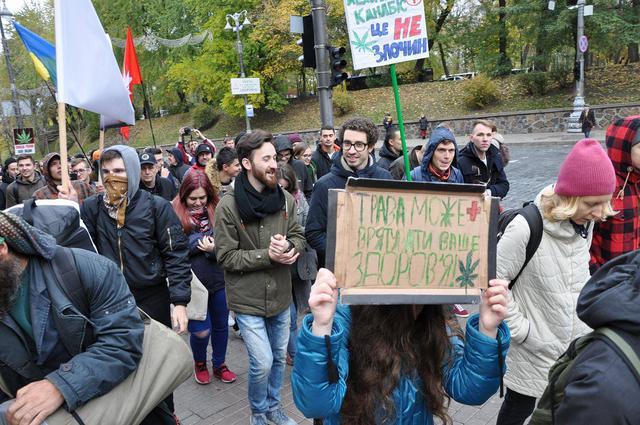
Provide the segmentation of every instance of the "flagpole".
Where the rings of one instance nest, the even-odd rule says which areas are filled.
[[[104,152],[105,139],[105,129],[101,128],[99,134],[99,148],[100,156],[102,156],[103,150]],[[102,180],[101,176],[100,167],[98,167],[98,183],[102,185]]]
[[[66,107],[65,103],[60,102],[58,105],[58,120],[59,126],[60,148],[60,156],[62,172],[62,186],[65,190],[69,190],[70,186],[70,181],[68,171],[68,160],[67,143],[66,120]]]
[[[74,140],[80,149],[84,156],[84,157],[88,159],[87,155],[79,141],[77,134],[74,129],[72,125],[71,128],[71,132],[74,139]],[[45,81],[45,85],[46,85],[55,103],[56,102],[57,104],[57,100],[55,94],[52,89],[48,82],[49,81]],[[91,166],[91,161],[87,161],[90,163],[90,167],[93,168],[92,164]],[[47,143],[47,150],[48,148],[48,141]]]
[[[143,82],[141,82],[142,91],[143,95],[143,103],[145,111],[145,115],[147,118],[149,122],[154,148],[157,148],[157,146],[153,128],[152,124],[152,120],[150,108],[150,104],[147,97],[145,86]]]

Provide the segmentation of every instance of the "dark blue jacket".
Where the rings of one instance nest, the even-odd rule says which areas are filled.
[[[351,325],[351,315],[348,306],[339,305],[336,312],[330,337],[331,353],[333,362],[337,367],[340,380],[335,384],[328,383],[327,350],[324,339],[313,335],[311,331],[312,315],[306,315],[298,335],[296,359],[291,377],[293,397],[296,405],[306,418],[324,418],[324,425],[336,425],[340,423],[340,412],[347,389],[347,380],[349,372],[349,340]],[[499,371],[497,340],[482,334],[478,329],[479,315],[474,315],[467,322],[465,342],[456,336],[451,337],[452,350],[450,359],[442,365],[443,375],[442,385],[449,396],[460,403],[472,405],[480,405],[490,398],[498,389],[501,376],[505,370]],[[405,425],[414,424],[433,425],[433,418],[424,400],[421,379],[416,376],[403,376],[392,394],[395,404],[395,420],[389,423]],[[503,322],[498,329],[503,351],[499,354],[504,358],[508,350],[510,338],[508,327]]]
[[[455,137],[451,131],[443,127],[437,127],[431,134],[427,147],[427,149],[423,157],[422,164],[411,171],[411,176],[413,181],[439,182],[441,181],[430,173],[429,166],[437,146],[445,140],[452,141],[456,148],[456,154],[451,166],[451,171],[448,183],[464,183],[464,179],[462,174],[458,168],[456,168],[459,155]]]
[[[386,142],[381,148],[378,153],[378,159],[376,163],[379,167],[389,171],[392,163],[398,158],[403,155],[402,153],[398,154],[392,151]]]
[[[129,290],[122,274],[115,263],[104,257],[82,249],[72,249],[78,273],[90,310],[89,317],[85,317],[61,291],[50,263],[42,258],[30,257],[28,271],[30,280],[29,289],[30,315],[35,339],[28,338],[9,314],[0,319],[0,374],[12,393],[31,382],[47,379],[53,383],[65,398],[65,408],[72,411],[91,400],[107,393],[136,369],[141,358],[144,329],[135,301]]]
[[[344,189],[348,178],[352,177],[356,178],[387,179],[391,180],[392,178],[389,172],[379,167],[374,163],[371,157],[368,166],[362,170],[355,171],[350,169],[345,169],[341,162],[342,154],[335,154],[333,164],[330,172],[318,180],[315,184],[309,205],[310,209],[305,229],[305,237],[308,243],[318,254],[318,266],[323,268],[325,263],[326,245],[328,194],[329,189]]]
[[[495,197],[503,198],[507,195],[510,186],[505,173],[501,154],[499,149],[492,144],[486,154],[487,166],[479,158],[471,140],[460,152],[458,160],[458,165],[466,183],[473,184],[482,184],[487,186],[487,189],[491,190],[491,195]]]
[[[189,253],[192,270],[201,282],[211,293],[224,288],[224,270],[218,265],[215,253],[202,252],[198,247],[198,241],[205,236],[214,236],[213,230],[206,233],[193,232],[188,235]]]

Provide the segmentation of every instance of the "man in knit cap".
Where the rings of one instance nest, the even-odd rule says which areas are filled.
[[[535,203],[540,214],[540,224],[544,230],[539,246],[528,264],[522,269],[526,256],[526,247],[532,234],[526,219],[518,214],[508,225],[498,243],[496,277],[510,281],[508,314],[505,319],[511,334],[511,347],[506,361],[507,373],[504,378],[507,389],[504,401],[497,419],[497,425],[521,425],[530,415],[548,383],[549,369],[574,339],[590,331],[589,327],[579,319],[576,313],[576,301],[589,276],[589,251],[594,223],[614,215],[610,202],[616,187],[614,168],[597,140],[585,139],[576,143],[563,162],[555,184],[544,188],[536,198]]]
[[[613,210],[619,213],[604,222],[596,223],[591,250],[591,257],[590,266],[592,273],[608,261],[618,256],[635,250],[640,249],[640,133],[640,115],[617,119],[607,130],[606,137],[607,153],[614,167],[616,175],[616,188],[612,202]]]
[[[144,328],[134,300],[117,265],[106,258],[85,250],[77,249],[70,250],[90,311],[87,319],[73,311],[75,307],[61,287],[52,266],[58,259],[61,252],[53,237],[29,225],[21,218],[9,213],[0,212],[0,424],[40,424],[61,407],[72,412],[89,401],[111,391],[136,369],[142,356],[143,336]]]

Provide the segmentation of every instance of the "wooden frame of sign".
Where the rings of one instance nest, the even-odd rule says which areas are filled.
[[[342,303],[350,304],[434,304],[477,303],[482,289],[488,287],[488,281],[495,277],[498,210],[498,199],[485,197],[485,185],[414,182],[349,178],[345,190],[333,189],[329,191],[326,265],[336,275]]]

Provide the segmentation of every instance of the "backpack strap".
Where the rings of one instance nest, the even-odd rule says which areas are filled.
[[[614,330],[605,326],[594,331],[604,336],[614,344],[622,355],[623,358],[634,374],[640,385],[640,358],[638,355],[628,342]]]
[[[75,260],[71,249],[58,246],[51,261],[51,265],[59,283],[58,286],[63,293],[80,312],[87,318],[90,316],[90,310],[87,298],[78,273]]]
[[[530,236],[526,248],[525,260],[517,275],[510,281],[508,288],[511,290],[539,247],[543,234],[543,222],[542,217],[538,208],[536,205],[530,202],[524,205],[520,210],[519,215],[522,215],[526,220],[530,230]]]

